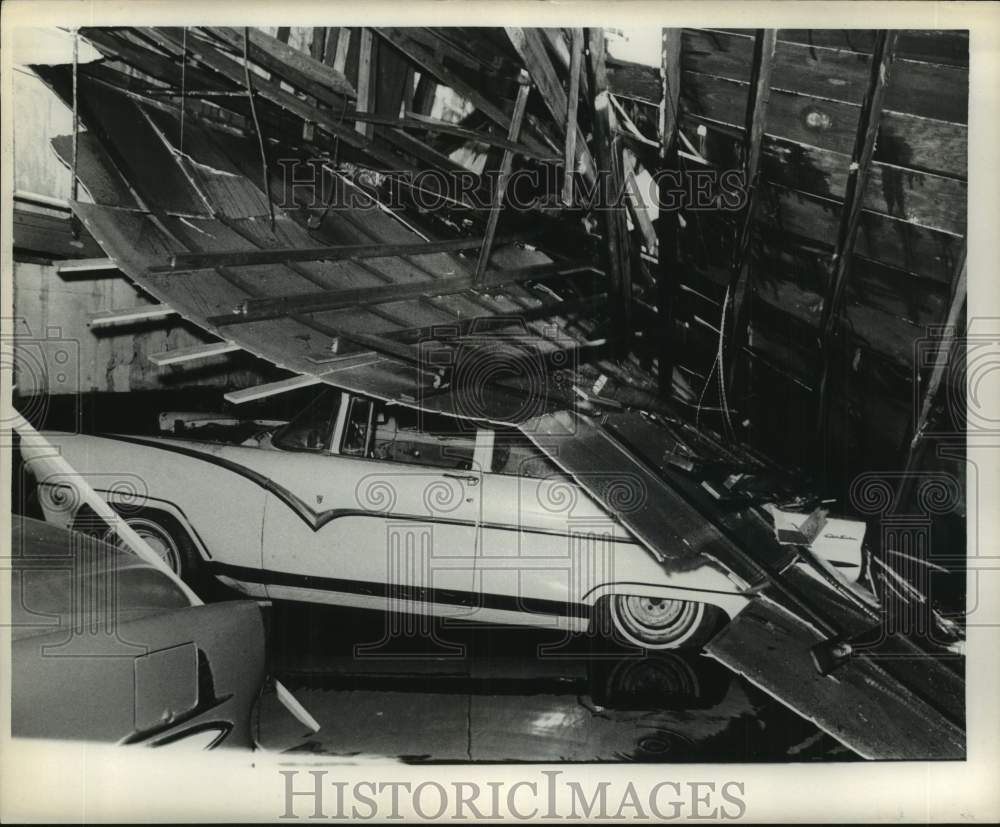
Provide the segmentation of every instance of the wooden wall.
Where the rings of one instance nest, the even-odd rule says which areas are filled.
[[[868,463],[892,467],[904,455],[913,424],[915,349],[930,327],[944,323],[963,255],[966,218],[968,71],[967,32],[900,32],[879,125],[875,154],[838,325],[841,329],[832,389],[832,442],[844,456],[863,455]],[[851,154],[871,67],[874,31],[782,30],[777,34],[751,251],[747,376],[738,397],[727,401],[748,424],[743,435],[794,461],[808,462],[820,372],[819,324],[830,287],[830,265],[838,234]],[[752,31],[685,29],[681,35],[680,127],[714,169],[739,169],[755,39]],[[699,393],[718,350],[718,325],[739,219],[739,213],[688,210],[679,235],[676,266],[669,269],[682,286],[676,309],[684,340],[679,365]],[[718,394],[710,386],[705,404],[718,405]],[[681,159],[681,167],[699,167]]]

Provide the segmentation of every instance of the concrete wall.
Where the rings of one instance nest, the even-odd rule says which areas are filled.
[[[17,347],[14,370],[18,393],[26,395],[42,392],[58,394],[97,391],[161,390],[172,387],[213,386],[228,388],[243,387],[263,381],[254,361],[223,356],[206,359],[184,366],[157,367],[148,360],[148,354],[196,345],[208,340],[198,329],[184,323],[157,321],[92,330],[86,324],[94,311],[151,304],[127,280],[118,276],[99,278],[61,278],[54,267],[23,263],[15,268],[14,319],[10,329]]]

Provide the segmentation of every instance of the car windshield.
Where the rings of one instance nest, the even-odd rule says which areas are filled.
[[[324,390],[299,414],[290,422],[278,430],[272,439],[273,445],[284,450],[322,452],[329,450],[341,398],[341,391],[332,388]]]

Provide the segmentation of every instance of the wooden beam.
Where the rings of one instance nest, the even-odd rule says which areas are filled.
[[[512,44],[522,59],[556,123],[561,126],[568,123],[568,113],[569,109],[567,95],[549,58],[541,35],[537,29],[506,27],[506,32]],[[595,179],[594,160],[587,146],[585,138],[578,124],[574,122],[572,127],[578,133],[574,145],[575,159],[581,169],[581,173],[588,182]]]
[[[658,266],[656,272],[656,292],[661,328],[665,332],[657,348],[657,364],[659,393],[668,398],[673,395],[673,377],[676,360],[673,335],[674,327],[674,311],[677,301],[679,281],[679,269],[677,257],[678,217],[673,211],[664,210],[663,205],[667,204],[671,184],[666,175],[658,178],[658,193],[661,212],[657,224]],[[681,60],[681,29],[662,29],[661,44],[661,81],[663,89],[660,104],[659,142],[658,152],[663,169],[677,170],[678,166],[678,150]]]
[[[344,76],[321,61],[257,29],[250,29],[250,41],[248,49],[252,62],[311,96],[328,104],[337,104],[339,99],[330,95],[351,98],[355,96],[354,88]],[[243,37],[240,31],[225,27],[214,27],[203,30],[239,55],[243,54]]]
[[[624,172],[624,182],[628,199],[626,203],[634,224],[639,229],[650,255],[656,257],[658,253],[658,238],[636,178],[632,170],[627,168]]]
[[[253,27],[250,31],[249,56],[251,61],[272,72],[293,86],[299,87],[302,91],[329,104],[331,92],[343,97],[354,98],[356,92],[344,75],[317,59]],[[204,30],[242,55],[242,34],[236,29],[224,27],[212,27]]]
[[[295,313],[313,313],[411,299],[448,295],[474,289],[493,289],[529,281],[547,281],[584,273],[599,273],[590,263],[551,262],[512,270],[489,270],[478,284],[473,276],[443,278],[433,281],[390,284],[375,287],[313,292],[288,296],[247,299],[231,313],[210,317],[207,323],[218,326],[226,326],[282,317]]]
[[[867,89],[859,116],[836,244],[830,263],[830,280],[820,322],[820,333],[822,368],[816,425],[816,440],[824,441],[829,418],[831,377],[834,345],[837,331],[837,323],[850,270],[882,115],[882,110],[899,32],[891,30],[880,30],[877,34]]]
[[[332,64],[335,71],[346,77],[345,73],[347,60],[352,34],[352,29],[345,27],[341,27],[338,31],[337,41]]]
[[[148,355],[149,361],[160,367],[202,359],[242,350],[240,346],[232,342],[222,341],[213,343],[158,352]]]
[[[582,63],[584,34],[582,28],[572,28],[569,61],[569,83],[567,113],[565,133],[564,172],[564,181],[562,195],[563,203],[567,206],[572,206],[574,202],[573,193],[574,176],[576,167],[576,141],[579,133],[577,112],[580,93],[580,78],[582,71]]]
[[[104,271],[111,270],[119,270],[117,265],[111,258],[90,258],[86,259],[81,259],[62,261],[56,265],[56,272],[60,274],[82,272]]]
[[[924,435],[937,394],[949,363],[949,356],[961,329],[964,325],[967,305],[967,263],[963,252],[961,267],[956,281],[954,295],[950,306],[943,333],[938,344],[937,353],[934,359],[932,372],[928,380],[920,412],[915,422],[914,431],[910,446],[911,458],[907,464],[907,471],[911,468],[913,452]]]
[[[524,143],[479,130],[472,129],[415,113],[411,113],[404,117],[392,117],[354,112],[349,112],[344,115],[344,120],[353,120],[390,126],[402,129],[409,129],[449,135],[509,150],[517,154],[547,163],[561,160],[551,152],[541,153]]]
[[[413,99],[412,109],[412,113],[429,116],[433,110],[436,94],[437,84],[432,76],[427,71],[421,71]]]
[[[13,197],[14,201],[39,206],[64,212],[69,212],[71,208],[68,200],[43,194],[19,190],[15,190]]]
[[[327,31],[327,27],[314,27],[310,44],[310,56],[315,60],[319,62],[325,62],[324,57],[326,45]]]
[[[242,404],[275,395],[313,386],[322,382],[320,377],[312,375],[299,375],[290,378],[231,392],[225,394],[224,399],[233,404]]]
[[[681,29],[662,29],[661,75],[662,95],[660,106],[660,122],[659,127],[661,151],[661,157],[667,160],[676,146],[680,117],[681,42]]]
[[[746,109],[743,155],[744,186],[748,189],[743,210],[740,233],[731,263],[731,273],[727,296],[732,308],[728,325],[720,325],[723,337],[729,337],[731,358],[728,364],[719,364],[718,369],[723,372],[727,389],[732,392],[734,388],[738,356],[742,351],[747,331],[746,308],[748,304],[751,258],[749,254],[753,230],[754,215],[759,197],[760,162],[769,102],[777,36],[777,29],[757,30],[755,37],[754,57]]]
[[[919,412],[915,411],[912,435],[906,447],[906,458],[904,471],[900,478],[897,496],[903,510],[912,504],[914,489],[920,478],[917,472],[927,447],[926,434],[942,383],[949,368],[953,366],[956,355],[964,359],[967,354],[956,353],[956,344],[960,341],[959,337],[966,324],[967,306],[967,271],[966,250],[962,251],[960,265],[946,319],[932,362],[932,368],[921,403]]]
[[[498,327],[507,319],[512,324],[557,316],[562,317],[583,312],[598,310],[607,302],[606,294],[600,293],[583,298],[571,298],[561,301],[549,301],[543,304],[513,311],[507,316],[499,312],[458,318],[451,322],[411,327],[389,332],[391,338],[409,342],[417,342],[428,339],[442,339],[462,337],[472,330],[488,337],[492,325]],[[433,303],[433,297],[427,300]]]
[[[363,26],[360,30],[360,45],[358,71],[358,84],[356,108],[359,113],[367,113],[372,111],[374,106],[377,75],[375,71],[376,59],[375,46],[371,29]],[[363,121],[355,121],[355,130],[361,134],[367,139],[371,139],[373,133],[370,125]]]
[[[622,354],[627,350],[632,336],[631,254],[625,214],[625,205],[620,202],[624,194],[621,148],[614,136],[614,120],[607,81],[604,29],[591,27],[588,32],[590,83],[592,95],[594,142],[598,166],[598,195],[605,203],[599,203],[599,211],[602,219],[609,286],[612,337],[617,353]],[[612,205],[612,198],[619,202]]]
[[[174,315],[176,311],[165,305],[148,306],[101,311],[92,315],[88,323],[90,327],[94,328],[152,320]]]
[[[506,190],[512,169],[514,153],[508,149],[504,153],[497,179],[493,202],[487,221],[484,240],[480,248],[475,271],[475,278],[478,283],[486,271],[492,250],[500,213],[506,194]],[[531,78],[526,70],[521,70],[518,80],[519,87],[515,101],[508,137],[513,143],[518,140],[530,90]]]
[[[375,244],[330,246],[309,248],[299,247],[268,249],[178,253],[171,256],[167,264],[150,267],[146,272],[157,273],[213,268],[219,266],[250,266],[264,264],[275,264],[300,261],[338,261],[349,260],[356,261],[374,258],[395,257],[461,251],[481,248],[484,238],[462,238],[437,241],[423,241],[401,244],[381,243]],[[514,243],[532,238],[536,234],[529,232],[507,234],[501,238],[501,243]]]

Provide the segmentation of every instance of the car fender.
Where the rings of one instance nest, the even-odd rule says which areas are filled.
[[[753,600],[752,595],[740,591],[726,575],[717,569],[706,566],[700,569],[670,575],[666,582],[655,583],[639,581],[619,580],[603,583],[589,590],[584,596],[583,603],[593,606],[602,598],[617,595],[641,595],[660,598],[703,602],[715,606],[726,613],[731,621]]]

